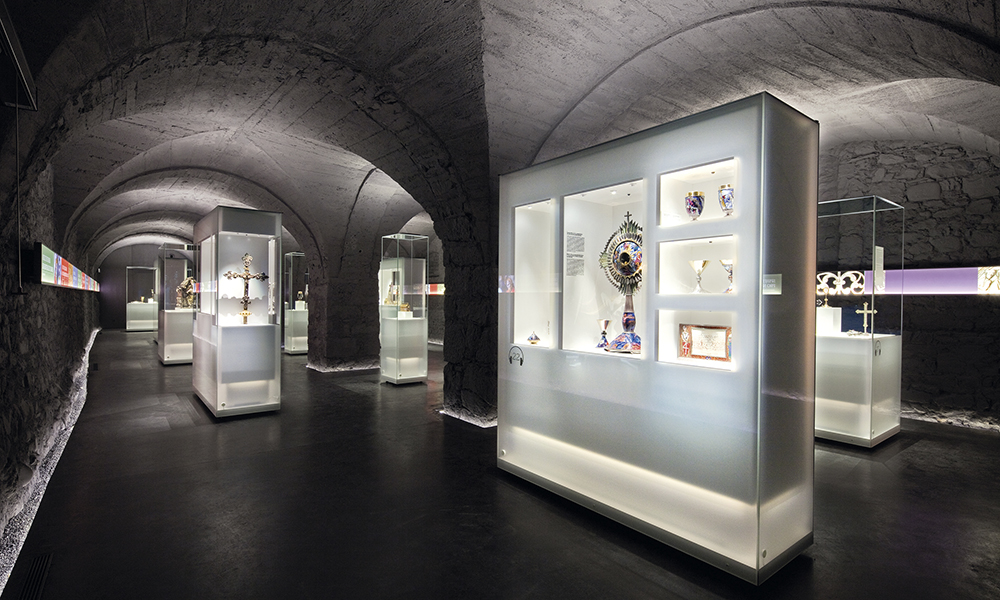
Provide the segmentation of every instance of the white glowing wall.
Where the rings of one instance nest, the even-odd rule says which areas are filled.
[[[506,469],[755,583],[763,580],[812,542],[812,490],[815,250],[818,125],[766,93],[501,177],[500,279],[513,278],[513,292],[500,285],[498,337],[498,466]],[[641,354],[613,355],[598,349],[598,319],[611,319],[608,340],[621,331],[623,299],[597,266],[597,257],[627,211],[643,228],[643,284],[634,299]],[[680,357],[678,330],[683,324],[732,330],[731,361]],[[684,212],[684,195],[692,190],[706,191],[706,207],[696,222]],[[719,186],[729,183],[736,189],[735,212],[727,217],[716,199]],[[696,277],[688,262],[697,258],[711,261],[703,274],[704,293],[693,293]],[[764,275],[781,275],[780,294],[764,294]],[[733,290],[727,293],[730,279],[719,260],[734,260]],[[566,247],[585,248],[570,266]],[[533,330],[543,339],[534,346],[526,340]],[[625,188],[636,194],[623,200]]]

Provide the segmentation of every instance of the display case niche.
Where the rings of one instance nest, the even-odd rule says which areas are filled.
[[[197,307],[193,342],[193,382],[196,394],[215,416],[225,416],[280,409],[280,335],[282,314],[277,305],[280,296],[281,268],[281,214],[230,207],[218,207],[196,224],[194,237],[197,248]]]
[[[126,271],[126,331],[156,331],[158,324],[158,307],[155,289],[157,285],[157,271],[156,267],[132,266],[127,266]]]
[[[872,448],[900,431],[903,287],[887,285],[887,271],[902,281],[905,226],[905,209],[898,203],[876,196],[819,202],[816,302],[816,437]],[[887,290],[896,287],[896,293]]]
[[[514,304],[514,313],[512,339],[524,344],[542,348],[554,348],[554,336],[557,292],[559,288],[553,269],[556,241],[555,234],[558,215],[556,200],[551,199],[518,206],[513,209],[516,235],[513,241],[514,261],[513,273],[501,274],[497,289],[503,298],[509,298]]]
[[[159,250],[158,339],[158,353],[161,364],[191,364],[193,355],[193,333],[195,310],[195,246],[189,244],[169,243],[161,246]]]
[[[308,293],[309,277],[305,254],[300,252],[291,252],[284,255],[284,300],[283,304],[284,316],[283,327],[284,331],[283,344],[283,351],[287,354],[304,354],[308,352]]]
[[[613,240],[622,223],[628,220],[643,228],[647,202],[645,181],[640,179],[569,195],[564,198],[564,222],[562,320],[562,349],[631,358],[641,358],[642,350],[627,352],[611,352],[602,342],[603,336],[611,343],[626,330],[623,318],[627,297],[609,277],[607,269],[599,264],[600,255],[606,250],[611,254],[616,249],[607,245],[617,246],[623,241]],[[650,284],[642,279],[648,270],[642,262],[646,255],[641,247],[637,257],[619,252],[618,258],[638,265],[639,290],[633,294],[634,329],[639,339],[650,328],[643,287]],[[610,321],[607,329],[602,328],[605,320]]]
[[[380,381],[395,384],[419,383],[427,381],[427,345],[428,341],[427,288],[427,260],[429,248],[429,237],[421,235],[401,233],[382,237],[381,258],[378,277],[380,316]]]

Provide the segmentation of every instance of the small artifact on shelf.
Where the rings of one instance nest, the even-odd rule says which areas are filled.
[[[193,276],[189,276],[182,281],[175,289],[176,295],[176,308],[193,308],[194,304],[195,294],[194,290],[195,286],[195,280]]]
[[[399,295],[399,287],[397,281],[398,271],[392,271],[392,279],[388,289],[387,294],[383,302],[386,305],[398,305],[400,300]]]
[[[606,337],[607,331],[611,321],[610,319],[599,319],[598,322],[601,329],[601,338],[599,343],[596,347],[600,349],[607,348],[609,343]]]
[[[719,187],[719,203],[726,216],[730,216],[734,211],[734,190],[731,184],[725,184]]]
[[[685,199],[685,208],[688,215],[692,217],[692,220],[696,220],[702,213],[704,209],[705,195],[703,191],[690,191]]]
[[[399,311],[402,312],[411,312],[411,308],[408,302],[401,302],[399,305]]]
[[[610,282],[618,288],[619,292],[625,295],[625,305],[622,318],[623,333],[619,334],[604,350],[608,352],[641,354],[641,338],[634,331],[636,323],[633,301],[633,293],[639,289],[642,279],[642,228],[633,220],[629,211],[618,229],[612,234],[599,258],[599,265],[604,271]]]
[[[691,293],[697,294],[704,293],[708,293],[701,287],[702,276],[701,276],[704,270],[710,262],[709,260],[688,260],[689,264],[696,274],[696,287]]]
[[[301,301],[304,298],[303,291],[299,290],[297,294],[297,300]]]
[[[242,258],[244,269],[242,273],[237,273],[232,271],[228,271],[222,275],[229,279],[243,279],[244,290],[244,294],[241,300],[243,310],[239,314],[243,319],[243,324],[247,324],[248,317],[252,314],[248,309],[251,302],[249,295],[249,280],[254,279],[263,281],[269,278],[264,272],[253,274],[250,273],[250,268],[253,258],[249,253],[245,253]]]
[[[724,326],[685,324],[681,323],[679,329],[679,357],[684,358],[726,362],[732,362],[732,327]]]
[[[878,311],[873,307],[869,310],[868,306],[868,302],[864,302],[863,305],[864,309],[856,309],[854,313],[863,315],[863,323],[864,329],[863,334],[868,334],[868,316],[871,315],[872,317],[872,333],[874,333],[874,316]]]
[[[531,335],[528,337],[528,341],[529,341],[531,345],[537,345],[540,340],[539,335],[538,337],[534,331],[533,331]]]
[[[720,259],[720,262],[728,274],[729,284],[727,288],[724,293],[728,294],[733,292],[733,267],[734,261],[731,259]]]

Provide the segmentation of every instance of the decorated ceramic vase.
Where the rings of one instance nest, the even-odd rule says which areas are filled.
[[[692,217],[692,220],[696,220],[703,213],[705,202],[705,194],[701,191],[690,191],[685,199],[685,206],[687,214]]]
[[[596,347],[600,349],[607,348],[609,344],[606,336],[607,334],[607,330],[612,320],[606,319],[599,319],[598,322],[601,329],[601,337],[600,341]]]
[[[634,332],[636,321],[632,294],[627,294],[622,319],[622,323],[623,333],[619,334],[604,350],[610,352],[639,354],[641,351],[641,339],[639,335]]]
[[[721,208],[725,214],[725,216],[730,216],[734,211],[734,190],[731,184],[726,184],[719,187],[719,203]]]

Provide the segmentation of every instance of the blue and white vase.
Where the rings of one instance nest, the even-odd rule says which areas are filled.
[[[719,203],[726,216],[730,216],[734,211],[734,189],[730,184],[726,184],[719,187]]]
[[[704,209],[705,199],[705,194],[701,191],[690,191],[685,199],[685,208],[688,215],[692,217],[692,220],[696,220],[702,213]]]

